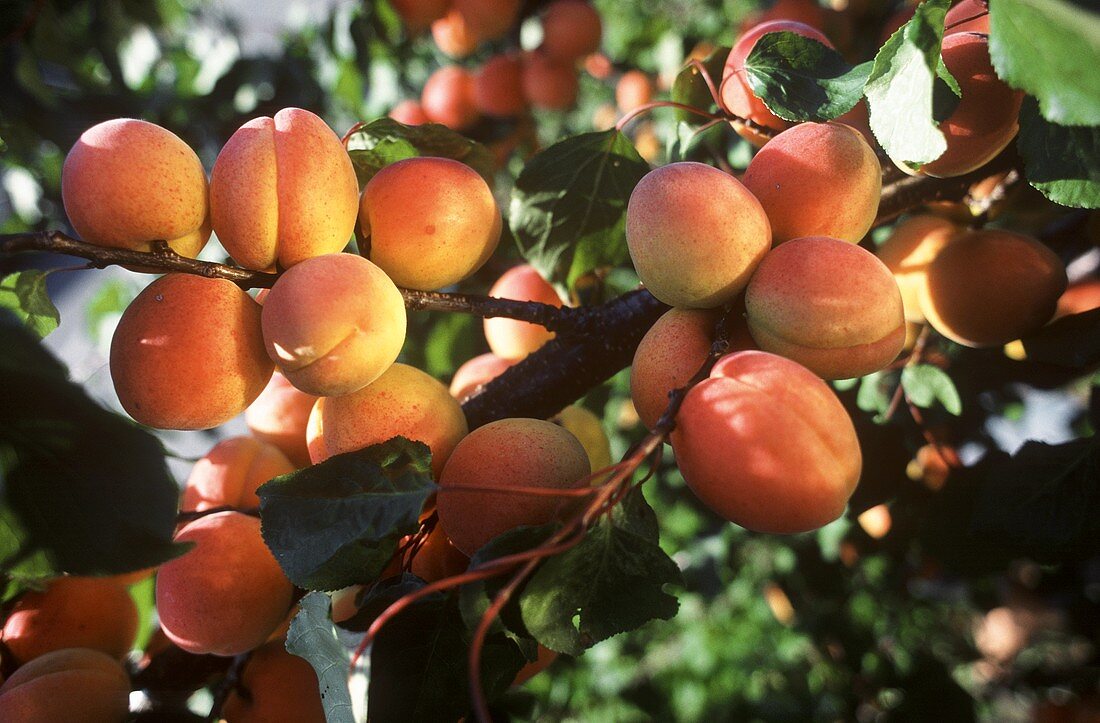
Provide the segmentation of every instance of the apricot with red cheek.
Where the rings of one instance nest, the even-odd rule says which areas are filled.
[[[445,66],[434,72],[425,83],[421,96],[421,103],[424,113],[431,122],[442,124],[456,131],[461,131],[470,127],[478,120],[479,116],[474,99],[473,77],[469,72],[457,66]]]
[[[486,353],[473,358],[462,365],[456,371],[451,381],[449,389],[451,394],[461,403],[475,394],[480,387],[497,377],[509,368],[514,365],[515,361],[502,358],[490,353]]]
[[[579,89],[579,83],[576,70],[572,65],[562,63],[539,51],[525,54],[523,62],[522,84],[524,96],[533,107],[546,110],[568,110],[575,105]]]
[[[542,51],[559,63],[570,64],[585,56],[595,52],[599,49],[602,33],[602,23],[598,11],[591,5],[583,0],[553,0],[542,13],[543,36]]]
[[[647,74],[639,70],[631,70],[623,74],[616,85],[615,94],[617,108],[622,113],[627,113],[651,102],[654,94],[654,88],[653,83]]]
[[[746,292],[746,315],[750,332],[761,349],[794,360],[825,379],[854,378],[882,369],[896,358],[905,341],[905,324],[901,294],[890,270],[874,255],[858,246],[827,237],[808,237],[791,241],[773,249],[759,266]]]
[[[483,327],[485,336],[490,348],[495,355],[507,360],[519,361],[555,337],[554,333],[539,325],[502,317],[493,317],[484,319]],[[520,265],[508,270],[494,284],[487,295],[492,297],[525,301],[533,301],[558,307],[562,307],[562,301],[552,286],[530,265]]]
[[[509,118],[521,115],[527,110],[527,103],[523,90],[523,63],[519,56],[514,54],[493,55],[481,68],[474,77],[474,98],[476,106],[480,112],[486,115]]]
[[[120,662],[99,651],[83,648],[68,648],[48,653],[19,668],[0,687],[0,720],[22,723],[122,723],[128,719],[129,709],[130,679]]]
[[[908,322],[922,323],[925,319],[919,301],[919,289],[923,282],[923,276],[928,266],[945,246],[962,230],[949,220],[928,213],[908,218],[897,225],[888,239],[877,249],[876,254],[893,274],[902,296],[905,317]]]
[[[264,644],[252,652],[244,666],[239,682],[226,699],[222,712],[227,723],[266,723],[272,721],[293,721],[297,723],[322,723],[326,720],[316,673],[308,660],[286,651],[284,640],[278,639]]]
[[[757,532],[788,534],[819,528],[840,517],[858,482],[861,469],[861,453],[855,429],[842,404],[826,383],[798,363],[766,352],[747,351],[726,355],[716,364],[708,379],[691,388],[678,415],[671,439],[678,466],[689,487],[707,507],[725,519]]]
[[[307,422],[317,397],[297,389],[280,373],[276,372],[260,395],[245,411],[245,421],[253,436],[259,440],[275,446],[298,468],[307,467],[310,463],[306,437]]]
[[[276,477],[295,471],[295,467],[277,447],[249,437],[236,437],[222,441],[195,464],[190,473],[184,490],[180,509],[184,512],[202,511],[217,507],[230,506],[242,509],[258,508],[260,503],[256,490],[259,486]]]
[[[1100,307],[1100,279],[1090,278],[1076,282],[1069,286],[1059,299],[1054,319],[1070,315],[1084,313]]]

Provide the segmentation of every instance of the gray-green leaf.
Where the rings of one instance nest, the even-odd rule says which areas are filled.
[[[962,410],[961,399],[952,379],[940,368],[929,364],[919,364],[902,369],[901,383],[908,398],[913,404],[923,408],[929,408],[938,400],[949,413],[958,416]]]
[[[0,307],[9,309],[22,321],[26,328],[43,338],[56,329],[60,321],[59,312],[50,299],[46,287],[46,272],[38,270],[24,270],[7,275],[0,282]]]

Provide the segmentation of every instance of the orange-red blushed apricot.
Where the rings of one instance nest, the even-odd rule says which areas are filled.
[[[816,0],[776,0],[771,6],[761,12],[755,13],[743,22],[741,26],[741,32],[746,33],[761,23],[780,21],[798,22],[822,31],[825,29],[826,21],[825,11]]]
[[[452,0],[454,11],[462,16],[467,27],[478,42],[498,39],[506,35],[515,23],[520,9],[520,0]]]
[[[460,67],[451,65],[443,67],[434,72],[425,83],[421,96],[421,106],[426,117],[432,122],[442,124],[456,131],[466,130],[477,121],[479,116],[474,99],[474,88],[472,74]]]
[[[253,436],[262,441],[278,447],[295,466],[300,468],[310,465],[306,436],[307,421],[317,398],[296,388],[280,373],[276,372],[260,395],[245,411],[245,421]]]
[[[467,361],[457,369],[451,381],[449,389],[451,394],[462,403],[482,386],[498,376],[512,366],[515,362],[497,356],[491,353],[485,353]]]
[[[474,98],[477,109],[485,115],[501,117],[514,117],[522,114],[528,109],[523,90],[523,64],[519,56],[514,54],[500,54],[492,57],[484,64],[474,77]]]
[[[316,674],[309,661],[286,651],[284,639],[276,639],[261,646],[252,652],[243,669],[239,683],[226,699],[222,714],[228,723],[267,723],[273,721],[293,721],[297,723],[322,723],[326,720]]]
[[[760,351],[745,351],[727,355],[716,364],[709,378],[691,389],[684,400],[672,438],[677,464],[689,487],[707,507],[725,519],[757,532],[794,533],[818,528],[840,517],[858,482],[862,464],[858,438],[843,405],[824,381],[793,361]]]
[[[672,309],[659,318],[642,339],[635,352],[630,372],[631,396],[635,408],[643,424],[652,430],[669,404],[669,392],[683,386],[701,367],[709,352],[716,324],[721,315],[720,311],[706,310]]]
[[[962,230],[953,223],[941,217],[923,213],[909,218],[896,225],[890,237],[877,249],[876,254],[893,274],[901,292],[906,321],[912,322],[924,322],[924,316],[919,303],[919,289],[923,282],[923,276],[928,266],[945,246]]]
[[[437,524],[417,550],[412,560],[410,569],[413,574],[430,583],[460,574],[468,568],[469,558],[453,545]]]
[[[517,686],[522,685],[530,679],[550,666],[557,658],[559,654],[540,644],[537,648],[537,656],[535,661],[528,662],[517,674],[512,685]]]
[[[602,24],[598,11],[584,0],[553,0],[542,13],[543,37],[542,50],[550,57],[561,63],[571,64],[582,57],[598,51],[602,34]]]
[[[990,30],[990,20],[988,3],[982,0],[960,0],[948,10],[945,19],[945,34],[951,34],[963,32],[969,32],[989,34]]]
[[[1091,278],[1076,282],[1069,286],[1059,299],[1054,317],[1055,319],[1070,315],[1083,313],[1100,307],[1100,279]]]
[[[0,687],[0,720],[21,723],[122,723],[128,719],[129,707],[130,679],[120,663],[100,651],[82,648],[68,648],[48,653],[19,668]]]
[[[627,113],[652,101],[654,93],[653,83],[647,74],[637,69],[625,72],[616,85],[615,94],[617,108],[622,113]]]
[[[261,485],[274,478],[294,471],[295,467],[277,447],[250,437],[233,437],[220,442],[193,466],[184,489],[180,509],[185,512],[200,511],[223,506],[231,506],[243,509],[259,507],[259,500],[255,490]]]
[[[533,107],[548,110],[566,110],[572,107],[576,102],[579,89],[579,83],[576,70],[572,65],[560,62],[540,51],[526,53],[523,60],[522,83],[524,97]]]
[[[493,353],[503,359],[515,361],[520,360],[554,338],[554,333],[539,325],[502,317],[484,318],[483,326],[485,337]],[[563,303],[554,288],[530,265],[520,265],[506,271],[492,286],[488,295],[492,297],[526,301],[533,301],[560,307]]]
[[[420,102],[415,100],[407,99],[400,102],[392,108],[389,114],[390,118],[406,125],[420,125],[431,122],[425,112]]]

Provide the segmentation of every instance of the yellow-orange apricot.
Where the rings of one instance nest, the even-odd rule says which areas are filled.
[[[220,442],[193,466],[184,489],[180,509],[185,512],[202,511],[217,507],[230,506],[245,509],[259,507],[259,500],[255,490],[261,485],[274,478],[294,471],[295,467],[277,447],[250,437],[233,437]]]
[[[415,100],[407,99],[398,103],[388,114],[390,118],[406,125],[421,125],[431,122],[425,112],[420,102]]]
[[[128,719],[130,679],[120,663],[100,651],[82,648],[68,648],[48,653],[19,668],[0,687],[0,720],[21,723],[122,723]]]
[[[576,71],[572,65],[562,63],[539,51],[526,53],[523,60],[522,82],[524,97],[535,108],[550,110],[566,110],[572,107],[576,102],[579,89],[579,83]]]
[[[228,253],[243,267],[264,270],[278,265],[287,268],[309,257],[341,251],[351,238],[357,210],[358,185],[352,163],[339,138],[315,113],[297,108],[285,108],[272,117],[260,117],[247,122],[231,136],[215,161],[210,183],[210,204],[213,229]]]
[[[859,443],[852,423],[840,401],[826,383],[798,363],[761,351],[744,351],[724,356],[714,367],[709,378],[691,389],[685,399],[671,437],[678,467],[689,487],[709,509],[726,519],[756,532],[793,533],[817,529],[840,516],[857,484],[862,464]]]
[[[262,441],[276,446],[298,468],[308,466],[310,462],[306,438],[306,430],[308,419],[317,398],[296,388],[281,374],[276,372],[260,395],[245,411],[245,421],[253,436]]]
[[[539,643],[537,650],[537,656],[535,661],[528,662],[517,674],[512,685],[517,686],[522,685],[527,681],[547,668],[557,659],[558,653],[547,648]]]
[[[502,358],[490,353],[485,353],[467,361],[456,370],[449,387],[450,393],[461,403],[471,396],[483,385],[495,378],[514,365],[515,361]]]
[[[196,257],[210,236],[206,175],[195,152],[171,131],[146,121],[131,119],[116,119],[97,124],[82,134],[65,159],[62,175],[62,197],[66,213],[77,234],[86,242],[100,246],[149,251],[153,241],[167,241],[169,246],[183,256]]]
[[[113,336],[110,354],[110,370],[116,392],[124,409],[138,422],[161,429],[204,429],[218,426],[240,413],[261,393],[274,368],[264,349],[260,321],[261,308],[249,295],[233,283],[223,279],[210,279],[191,274],[175,273],[158,278],[141,292],[124,312]]]
[[[561,426],[574,435],[581,443],[589,459],[592,471],[596,471],[604,469],[611,465],[611,455],[610,442],[599,417],[588,409],[575,404],[567,407],[549,420]]]
[[[919,289],[923,282],[923,277],[928,265],[961,229],[949,220],[928,213],[908,218],[897,225],[887,240],[877,249],[876,254],[893,274],[902,296],[905,317],[907,321],[919,323],[925,320],[919,304]]]
[[[864,511],[857,518],[857,522],[867,535],[874,539],[881,539],[888,534],[892,526],[892,516],[886,504],[879,504]]]
[[[461,407],[442,383],[419,369],[396,362],[376,381],[354,393],[340,397],[320,398],[312,413],[307,438],[312,462],[318,463],[334,455],[361,449],[400,436],[426,444],[431,449],[433,474],[438,477],[453,449],[467,433],[468,427]]]
[[[521,525],[541,525],[559,518],[577,505],[578,497],[526,494],[513,488],[571,489],[584,483],[591,470],[589,459],[581,443],[564,428],[547,421],[521,418],[509,418],[490,423],[473,431],[457,445],[443,471],[437,498],[437,510],[441,529],[461,552],[471,555],[496,536]],[[477,487],[477,490],[462,491],[462,487]]]
[[[1076,282],[1069,286],[1061,296],[1058,301],[1054,319],[1070,315],[1083,313],[1100,307],[1100,279],[1091,278]]]
[[[6,621],[1,634],[3,642],[16,662],[23,664],[49,652],[66,648],[93,648],[121,660],[130,650],[137,634],[138,620],[137,609],[126,587],[113,578],[81,577],[58,577],[50,582],[44,591],[31,591],[20,597]]]
[[[515,361],[524,358],[555,337],[554,333],[539,325],[502,317],[484,318],[483,328],[486,339],[492,352],[503,359]],[[521,265],[509,269],[493,284],[488,296],[523,301],[534,301],[558,307],[562,307],[562,301],[552,286],[530,265]]]
[[[352,618],[359,610],[357,598],[365,587],[361,585],[354,585],[329,593],[331,600],[331,617],[333,622],[340,623]]]
[[[594,52],[584,58],[583,66],[585,71],[594,78],[598,80],[604,80],[608,79],[614,70],[614,66],[611,60],[603,52]]]
[[[1040,242],[1025,235],[1002,230],[982,230],[963,234],[945,247],[927,268],[919,293],[920,304],[926,318],[936,331],[956,342],[971,347],[999,346],[1036,331],[1051,319],[1067,283],[1065,267],[1056,254]]]
[[[719,311],[705,310],[673,309],[661,316],[645,335],[635,351],[630,374],[631,396],[635,408],[643,424],[651,431],[669,404],[669,392],[685,385],[701,367],[710,350],[716,324],[721,315]]]
[[[584,0],[554,0],[545,9],[542,15],[543,37],[542,50],[550,57],[563,64],[572,64],[580,58],[598,50],[602,34],[602,24],[598,11]]]
[[[362,234],[369,237],[369,258],[400,286],[424,290],[435,290],[464,280],[483,266],[498,245],[502,227],[501,214],[489,186],[482,177],[467,165],[450,159],[433,157],[415,157],[390,164],[373,176],[364,189],[361,202],[360,227]]]
[[[826,236],[856,243],[868,232],[876,217],[881,190],[881,166],[874,152],[860,133],[849,126],[838,123],[802,123],[781,133],[764,145],[751,161],[742,179],[746,188],[756,196],[768,216],[775,245],[806,236]]]
[[[943,488],[950,474],[952,468],[945,456],[955,454],[953,448],[944,448],[942,453],[935,445],[927,444],[918,449],[913,459],[906,468],[907,476],[914,481],[922,482],[930,491],[938,491]]]
[[[990,20],[988,3],[983,0],[960,0],[948,10],[945,19],[945,34],[953,34],[963,32],[982,33],[988,35],[990,31]]]
[[[397,358],[405,341],[406,315],[401,293],[384,271],[370,261],[358,255],[338,253],[312,257],[284,272],[271,289],[262,308],[262,328],[267,354],[291,383],[303,391],[320,396],[338,396],[358,390],[378,378]]]
[[[1011,88],[997,76],[990,59],[987,36],[973,33],[955,33],[944,36],[941,54],[945,65],[958,82],[963,95],[953,113],[938,126],[947,141],[947,149],[939,158],[920,167],[923,173],[936,177],[950,177],[964,174],[979,168],[1000,153],[1016,135],[1018,128],[1018,119],[1023,93]]]
[[[522,114],[528,109],[523,90],[523,65],[520,56],[513,54],[500,54],[492,57],[484,64],[474,77],[474,98],[477,109],[483,114],[501,117],[514,117]]]
[[[437,524],[429,534],[413,556],[410,569],[413,574],[430,583],[460,574],[468,568],[470,558],[455,547]]]
[[[404,24],[413,33],[421,31],[429,27],[431,23],[445,15],[450,5],[450,0],[391,0],[391,4],[401,17]]]
[[[905,341],[905,322],[900,291],[889,269],[874,255],[858,246],[827,237],[808,237],[793,240],[772,250],[758,267],[746,293],[746,314],[750,332],[761,349],[790,358],[826,379],[854,378],[882,369],[897,357]]]
[[[469,26],[465,17],[452,7],[444,16],[432,22],[431,27],[431,34],[436,45],[443,53],[449,57],[457,59],[465,58],[474,52],[480,40]]]
[[[421,105],[425,115],[432,122],[442,124],[456,131],[466,130],[477,121],[479,116],[474,100],[474,91],[473,78],[469,72],[457,66],[445,66],[434,72],[425,83],[421,96]]]
[[[622,113],[627,113],[652,101],[654,92],[654,86],[648,75],[637,69],[625,72],[616,85],[615,94],[617,108]]]
[[[637,185],[630,196],[626,217],[626,235],[630,254],[640,279],[656,298],[672,306],[694,308],[716,308],[730,301],[745,288],[753,271],[771,245],[772,235],[767,215],[757,198],[733,176],[710,166],[694,162],[677,162],[652,170]]]
[[[240,654],[261,645],[284,620],[292,604],[294,588],[261,538],[260,519],[236,512],[220,512],[203,517],[184,526],[175,537],[175,541],[196,543],[194,547],[181,556],[163,564],[156,579],[156,607],[163,631],[178,646],[189,652],[227,656]]]
[[[226,699],[222,712],[227,723],[268,723],[272,721],[293,721],[297,723],[322,723],[326,720],[316,673],[308,660],[286,651],[284,639],[276,639],[261,646],[251,653],[243,669],[239,683]]]

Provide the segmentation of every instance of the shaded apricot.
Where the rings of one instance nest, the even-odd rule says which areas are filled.
[[[415,157],[390,164],[374,175],[364,189],[361,202],[360,227],[362,234],[369,238],[369,250],[363,252],[399,286],[424,290],[434,290],[460,282],[481,268],[497,248],[502,228],[501,214],[489,186],[481,176],[467,165],[447,158]]]
[[[744,351],[724,356],[715,366],[708,379],[692,388],[685,398],[671,439],[678,466],[689,487],[707,507],[723,518],[754,531],[773,533],[796,533],[818,528],[840,517],[860,477],[861,455],[856,431],[842,404],[825,382],[795,362],[763,351]]]
[[[555,60],[541,51],[526,53],[523,60],[522,84],[524,96],[532,107],[548,110],[566,110],[572,107],[576,102],[579,89],[579,82],[575,68],[571,65]]]
[[[579,405],[574,404],[567,407],[549,420],[563,427],[579,440],[588,457],[593,472],[604,469],[612,464],[610,442],[599,417],[591,411]]]
[[[247,122],[229,138],[215,162],[210,181],[210,201],[213,229],[227,252],[243,267],[264,270],[278,265],[287,268],[311,256],[339,252],[348,243],[354,227],[358,198],[358,184],[352,163],[339,137],[315,113],[297,108],[285,108],[272,117],[260,117]]]
[[[1058,301],[1054,319],[1070,315],[1083,313],[1100,307],[1100,279],[1090,278],[1073,283],[1067,288]]]
[[[163,631],[176,645],[189,652],[227,656],[240,654],[261,645],[284,620],[293,600],[293,587],[262,539],[259,519],[236,512],[220,512],[203,517],[184,526],[175,537],[176,542],[196,543],[188,552],[162,565],[156,581],[156,607]]]
[[[326,720],[316,673],[308,660],[286,651],[284,639],[277,639],[264,644],[251,653],[242,671],[239,683],[227,697],[222,712],[227,723],[266,723],[272,721],[293,721],[297,723],[322,723]]]
[[[406,125],[421,125],[431,122],[425,112],[420,102],[415,100],[407,99],[400,102],[392,108],[389,114],[390,118]]]
[[[461,131],[471,126],[477,121],[479,116],[474,100],[474,92],[473,77],[464,69],[454,65],[443,67],[434,72],[425,83],[421,96],[421,105],[424,113],[431,122],[442,124],[454,130]]]
[[[945,35],[963,32],[982,33],[988,35],[990,31],[990,20],[988,3],[983,0],[960,0],[947,11],[945,19]]]
[[[391,4],[401,17],[404,24],[413,33],[421,31],[429,27],[432,22],[444,16],[450,5],[450,0],[391,0]]]
[[[466,26],[478,41],[496,40],[505,36],[515,23],[520,9],[520,0],[453,0],[453,10],[464,18]]]
[[[241,509],[258,508],[260,502],[255,489],[275,477],[295,471],[295,467],[277,447],[250,437],[233,437],[220,442],[193,466],[184,489],[180,508],[182,512],[201,511],[224,506],[233,506]]]
[[[536,660],[528,662],[517,674],[512,685],[517,686],[522,685],[530,679],[550,666],[557,658],[559,654],[540,644],[537,647]]]
[[[245,411],[245,421],[253,436],[262,441],[276,446],[298,468],[308,466],[310,462],[306,438],[306,430],[308,419],[317,398],[296,388],[279,372],[275,372],[265,389]]]
[[[437,524],[427,536],[412,558],[410,570],[413,574],[430,583],[460,574],[468,568],[470,558],[454,546]]]
[[[451,381],[449,389],[451,394],[461,402],[472,396],[482,386],[501,374],[513,365],[515,361],[501,358],[491,353],[485,353],[467,361],[457,369]]]
[[[748,283],[749,277],[771,245],[772,236],[767,216],[759,201],[733,176],[710,166],[694,162],[677,162],[652,170],[637,185],[630,196],[626,217],[626,235],[630,254],[639,277],[656,299],[673,306],[695,308],[715,308],[731,301]]]
[[[965,233],[944,248],[927,268],[919,293],[920,304],[926,318],[936,331],[956,342],[971,347],[998,346],[1036,331],[1049,321],[1056,310],[1057,302],[1067,285],[1066,269],[1056,254],[1037,240],[1025,235],[1002,230],[984,230]]]
[[[546,6],[542,14],[543,38],[541,49],[551,58],[561,63],[571,64],[584,56],[598,51],[602,34],[602,25],[599,13],[594,7],[584,0],[555,0]]]
[[[0,686],[0,720],[22,723],[120,723],[128,719],[129,707],[130,679],[119,662],[100,651],[82,648],[69,648],[50,652],[21,667]]]
[[[122,315],[113,337],[110,352],[110,372],[122,406],[137,422],[161,429],[205,429],[220,425],[243,411],[261,393],[274,368],[264,349],[260,324],[261,307],[245,292],[229,280],[204,278],[193,274],[172,273],[155,280],[138,295]]]
[[[514,117],[522,114],[528,109],[523,90],[523,65],[519,55],[513,54],[500,54],[492,57],[483,65],[474,77],[474,98],[477,109],[485,115],[501,117]]]
[[[905,317],[908,322],[924,322],[924,316],[919,303],[919,290],[923,282],[923,276],[928,266],[961,229],[949,220],[933,215],[923,214],[911,217],[897,224],[890,236],[877,250],[876,254],[893,274],[902,296]]]
[[[826,18],[824,9],[814,0],[777,0],[765,10],[753,14],[741,24],[741,33],[750,32],[755,26],[765,22],[784,21],[796,22],[807,25],[821,31],[825,30]]]
[[[518,361],[553,339],[556,334],[539,325],[502,317],[484,318],[483,330],[490,348],[495,355],[506,360]],[[488,295],[492,297],[525,301],[533,301],[560,307],[563,303],[554,288],[531,266],[526,264],[511,268],[502,275],[489,290]]]
[[[628,71],[622,75],[616,85],[615,94],[617,108],[622,113],[627,113],[652,101],[654,93],[653,83],[647,74],[637,69]]]

